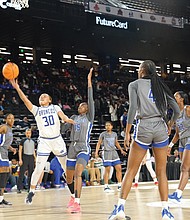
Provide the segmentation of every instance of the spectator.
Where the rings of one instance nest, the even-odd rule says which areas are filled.
[[[3,103],[4,102],[0,101],[0,115],[3,115],[4,114],[4,110]]]

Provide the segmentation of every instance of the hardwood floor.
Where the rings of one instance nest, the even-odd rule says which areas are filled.
[[[103,186],[84,187],[82,193],[81,204],[82,210],[82,214],[72,214],[67,211],[66,206],[70,197],[69,192],[67,188],[61,189],[48,189],[41,191],[37,191],[33,200],[33,205],[27,205],[23,203],[26,196],[25,192],[20,194],[14,193],[9,193],[5,194],[5,199],[13,203],[13,207],[0,208],[0,220],[38,220],[57,220],[61,219],[68,220],[93,220],[95,219],[106,220],[112,211],[117,201],[119,194],[117,191],[117,185],[110,185],[116,192],[108,194],[103,192]],[[138,188],[131,190],[125,208],[126,215],[130,216],[132,220],[161,220],[161,204],[159,201],[159,195],[157,187],[151,182],[147,183],[140,183]],[[190,215],[190,184],[188,184],[184,192],[181,207],[171,204],[171,210],[176,220],[188,220]],[[177,181],[170,181],[169,184],[170,194],[177,188]]]

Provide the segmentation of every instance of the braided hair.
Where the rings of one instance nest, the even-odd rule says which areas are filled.
[[[167,109],[166,94],[175,100],[174,96],[168,86],[162,81],[161,77],[159,77],[156,71],[156,66],[154,62],[150,60],[146,60],[141,64],[141,68],[145,69],[144,70],[145,77],[151,79],[151,88],[155,102],[156,105],[161,115],[165,121],[168,121],[167,114]]]

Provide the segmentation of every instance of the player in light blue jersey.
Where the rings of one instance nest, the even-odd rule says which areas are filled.
[[[125,139],[125,144],[129,147],[130,135],[130,131],[135,117],[136,115],[137,123],[134,133],[134,138],[131,145],[128,161],[127,170],[123,179],[122,184],[121,192],[118,204],[109,218],[108,220],[125,219],[124,206],[132,185],[133,180],[146,153],[151,145],[155,158],[156,170],[156,175],[158,179],[158,187],[162,204],[162,219],[169,220],[175,220],[168,207],[168,187],[166,171],[168,136],[168,129],[170,132],[171,127],[178,117],[180,110],[171,91],[163,82],[157,73],[155,64],[151,60],[147,60],[140,64],[138,75],[138,79],[135,81],[130,83],[128,88],[129,92],[129,107]],[[173,115],[170,121],[166,125],[167,119],[167,110],[168,104],[173,110]]]
[[[181,169],[180,181],[177,190],[172,194],[168,196],[170,201],[179,204],[181,203],[182,194],[188,182],[189,177],[190,165],[190,105],[186,105],[189,103],[188,95],[182,91],[179,91],[174,94],[174,96],[179,106],[180,110],[180,114],[177,120],[176,121],[176,132],[172,140],[169,145],[169,150],[172,150],[171,149],[175,143],[179,140],[179,145],[180,159],[182,160]]]
[[[40,95],[39,100],[40,107],[33,105],[29,99],[25,95],[19,86],[17,80],[14,79],[9,81],[17,92],[21,99],[24,103],[30,112],[34,115],[37,125],[39,132],[38,147],[37,151],[36,166],[31,178],[30,190],[25,201],[27,204],[31,204],[35,192],[35,188],[49,156],[52,151],[57,157],[59,161],[62,166],[63,170],[66,170],[66,158],[67,152],[65,143],[60,133],[60,122],[59,117],[65,122],[74,124],[73,120],[68,118],[63,112],[58,105],[52,105],[52,99],[49,95],[44,93]]]

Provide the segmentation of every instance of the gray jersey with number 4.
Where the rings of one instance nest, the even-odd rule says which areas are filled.
[[[132,124],[136,114],[136,119],[145,119],[157,117],[161,117],[161,115],[157,107],[152,93],[151,86],[151,80],[149,79],[139,79],[135,81],[130,83],[128,88],[130,105],[128,115],[128,124]],[[173,119],[175,122],[178,116],[179,108],[175,100],[169,96],[167,94],[165,97],[168,105],[172,108],[174,112],[174,117]]]

